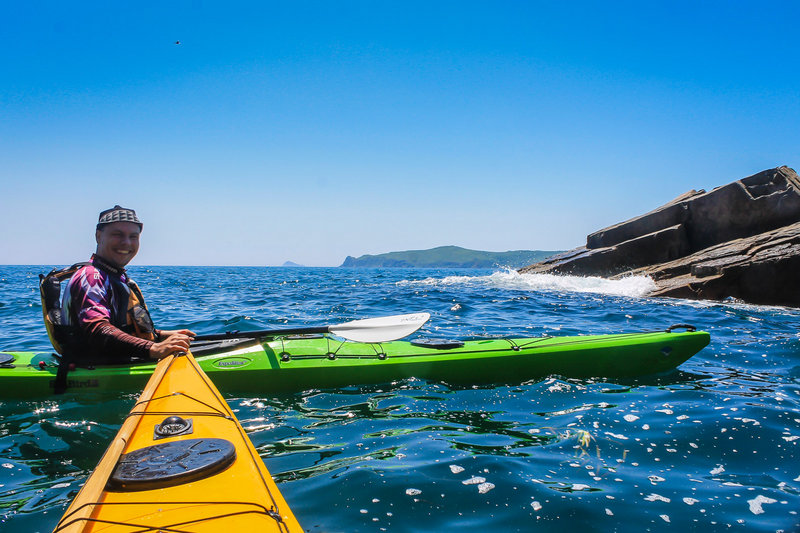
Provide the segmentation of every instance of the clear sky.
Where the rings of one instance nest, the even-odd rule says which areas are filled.
[[[480,250],[565,249],[583,244],[588,233],[647,211],[689,190],[719,186],[770,167],[800,165],[800,2],[525,2],[403,1],[237,2],[4,2],[0,18],[0,264],[66,264],[86,259],[94,249],[93,230],[99,211],[115,204],[135,208],[145,224],[137,265],[279,265],[288,260],[311,266],[336,266],[349,256],[454,244]]]

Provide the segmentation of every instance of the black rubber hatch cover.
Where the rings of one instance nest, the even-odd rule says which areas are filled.
[[[211,476],[227,468],[236,458],[235,446],[227,440],[215,438],[201,438],[176,441],[154,445],[130,452],[121,456],[108,482],[108,489],[119,491],[129,491],[150,490],[178,485]]]

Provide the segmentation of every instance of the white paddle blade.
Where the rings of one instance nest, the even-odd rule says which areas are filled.
[[[369,343],[386,342],[403,338],[415,332],[430,319],[430,313],[417,313],[358,320],[331,326],[329,328],[330,333],[353,341]]]

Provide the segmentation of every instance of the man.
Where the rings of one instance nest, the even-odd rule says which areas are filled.
[[[78,359],[92,362],[123,363],[138,359],[160,359],[173,353],[188,351],[194,333],[185,329],[171,331],[155,329],[138,287],[128,276],[124,268],[137,254],[143,225],[133,210],[116,205],[100,214],[95,234],[97,247],[90,264],[78,269],[71,278],[63,297],[62,307],[67,324],[74,328],[75,334],[71,350],[78,355]]]

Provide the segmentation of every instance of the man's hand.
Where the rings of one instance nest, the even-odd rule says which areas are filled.
[[[183,329],[182,330],[168,331],[161,330],[160,334],[167,337],[164,340],[153,344],[149,350],[149,355],[151,359],[161,359],[174,353],[187,352],[189,349],[190,343],[195,334],[189,330]]]

